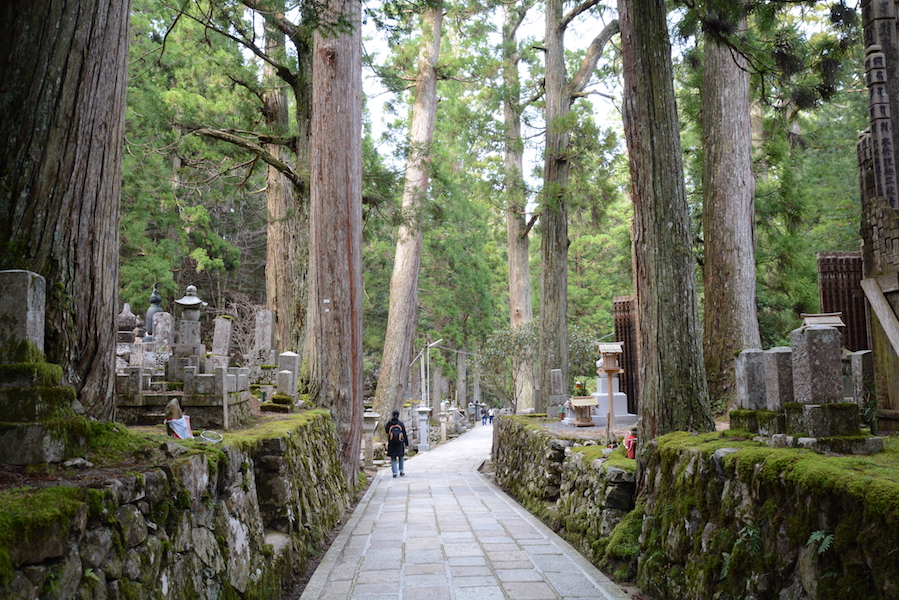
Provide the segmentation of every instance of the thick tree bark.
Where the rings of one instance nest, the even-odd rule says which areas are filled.
[[[403,214],[407,222],[399,227],[393,274],[391,278],[387,329],[375,399],[376,411],[384,416],[401,407],[406,395],[411,357],[410,350],[416,325],[418,280],[420,265],[422,238],[420,215],[429,187],[431,145],[435,126],[437,103],[436,85],[437,77],[437,61],[440,49],[443,8],[439,3],[426,9],[422,16],[422,40],[418,60],[418,68],[410,134],[410,152],[402,201]]]
[[[546,135],[543,198],[540,218],[542,238],[541,251],[541,277],[539,355],[539,384],[535,400],[535,411],[544,412],[548,409],[551,390],[551,371],[559,368],[562,372],[562,380],[567,387],[569,379],[569,340],[567,316],[568,254],[568,210],[567,189],[570,167],[568,152],[570,137],[569,128],[565,121],[574,100],[588,84],[605,45],[618,30],[618,22],[614,21],[605,27],[591,43],[586,56],[575,76],[568,81],[565,68],[564,32],[567,26],[574,17],[597,3],[593,0],[586,0],[563,15],[563,0],[546,0],[545,64]]]
[[[541,276],[539,354],[540,375],[535,407],[536,412],[545,412],[549,406],[549,397],[552,392],[550,374],[552,369],[562,369],[562,382],[568,382],[567,271],[568,232],[566,191],[570,165],[566,153],[570,136],[568,128],[562,121],[569,111],[570,99],[565,97],[566,73],[564,60],[563,0],[546,0],[545,59],[546,132],[543,195],[540,221],[542,238],[541,249]]]
[[[713,36],[707,35],[705,39],[702,100],[704,216],[704,324],[703,347],[710,398],[713,406],[722,409],[735,407],[736,400],[734,356],[745,348],[761,348],[756,299],[754,212],[755,179],[752,169],[749,77],[747,59]],[[745,31],[747,21],[744,17],[739,30]]]
[[[522,20],[523,12],[511,4],[504,6],[503,43],[503,58],[505,145],[504,154],[508,266],[508,278],[511,327],[517,327],[532,320],[533,316],[529,262],[529,232],[525,211],[527,200],[523,176],[523,146],[521,131],[520,83],[518,65],[517,30]],[[534,364],[513,356],[513,371],[516,411],[534,410]]]
[[[313,58],[313,105],[312,126],[309,290],[307,363],[313,402],[331,410],[338,432],[340,462],[351,488],[355,485],[358,472],[363,420],[362,375],[362,287],[361,264],[362,192],[361,3],[357,0],[336,0],[330,6],[334,14],[343,16],[353,27],[348,31],[319,31],[314,35]]]
[[[644,441],[675,430],[708,431],[714,427],[709,406],[702,355],[688,209],[685,192],[671,59],[664,0],[618,0],[624,71],[624,121],[629,157],[635,215],[634,239],[635,283],[637,297],[641,364],[640,438]]]
[[[0,2],[0,181],[0,268],[25,268],[45,276],[48,286],[45,348],[48,360],[63,366],[66,382],[74,386],[87,415],[110,420],[115,415],[114,387],[115,316],[117,312],[118,228],[127,62],[129,2],[36,0],[35,2]]]
[[[301,230],[306,228],[306,223],[298,221],[298,204],[294,184],[287,176],[272,165],[268,165],[266,173],[266,194],[268,215],[266,271],[266,307],[274,313],[276,320],[276,348],[278,352],[289,351],[302,351],[298,329],[303,320],[297,318],[297,308],[301,303],[295,292],[298,267],[300,271],[305,272],[307,264],[298,265],[294,262],[296,238]],[[263,114],[270,132],[275,138],[288,138],[290,131],[290,120],[287,87],[271,63],[263,62],[265,92],[263,98]],[[286,64],[287,58],[284,33],[278,29],[274,19],[265,19],[265,52],[279,63]],[[268,144],[264,147],[269,153],[285,164],[292,162],[289,149],[281,144]],[[275,14],[279,16],[284,4],[282,0]]]

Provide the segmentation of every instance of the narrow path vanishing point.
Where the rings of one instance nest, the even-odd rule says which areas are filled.
[[[369,489],[315,571],[300,600],[588,600],[627,600],[628,596],[567,543],[478,472],[478,468],[491,453],[493,426],[479,426],[454,440],[406,460],[406,477],[392,478],[389,468],[379,471]]]

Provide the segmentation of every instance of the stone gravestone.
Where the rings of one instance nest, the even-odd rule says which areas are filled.
[[[850,357],[851,363],[851,373],[853,393],[853,399],[858,404],[865,404],[873,392],[874,382],[874,370],[872,353],[869,349],[852,353]]]
[[[300,357],[297,353],[291,352],[284,352],[278,355],[278,364],[279,372],[288,371],[292,373],[287,386],[288,391],[284,392],[296,398],[298,391],[298,381],[300,365]]]
[[[257,312],[256,321],[253,354],[254,363],[258,366],[267,365],[272,365],[274,362],[274,316],[271,310],[261,310]]]
[[[151,317],[151,326],[154,333],[144,337],[141,367],[151,373],[160,374],[164,372],[174,344],[173,332],[174,320],[173,315],[167,312],[155,312]]]
[[[59,462],[65,458],[66,450],[65,433],[59,436],[44,425],[43,420],[74,415],[74,391],[71,387],[62,385],[63,373],[61,367],[46,362],[43,356],[44,345],[45,279],[38,274],[23,270],[0,271],[0,363],[10,368],[0,370],[0,445],[0,463],[19,465]]]
[[[841,357],[842,345],[842,336],[839,330],[834,327],[814,325],[797,328],[791,332],[792,362],[794,402],[805,405],[816,405],[843,401],[842,367]]]
[[[767,410],[777,412],[781,411],[784,404],[793,403],[792,349],[788,347],[775,347],[766,351],[764,361]]]
[[[551,416],[556,417],[567,400],[567,395],[565,392],[565,386],[563,381],[561,369],[553,369],[550,371],[551,389],[551,393],[548,399],[547,411]],[[555,407],[555,411],[551,410]]]
[[[855,436],[859,434],[857,405],[843,403],[842,359],[842,336],[839,330],[831,326],[809,325],[791,331],[793,386],[795,404],[786,407],[786,432],[813,438],[839,436]]]
[[[116,317],[117,328],[116,351],[116,368],[117,372],[124,372],[125,369],[133,364],[133,358],[136,353],[135,340],[135,330],[137,326],[137,318],[130,309],[130,304],[125,302],[122,312]]]
[[[220,366],[225,368],[229,367],[231,338],[233,322],[230,318],[220,316],[215,318],[211,360],[212,360],[213,369]]]
[[[40,352],[44,351],[45,282],[43,277],[38,274],[23,270],[0,271],[0,348],[5,349],[0,354],[0,363],[6,364],[20,362],[21,356],[10,356],[5,350],[8,344],[27,342]]]
[[[764,364],[765,352],[759,349],[744,349],[737,357],[735,363],[735,372],[737,399],[739,408],[753,410],[767,409],[766,387]]]

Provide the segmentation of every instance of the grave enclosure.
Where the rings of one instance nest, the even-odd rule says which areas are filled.
[[[736,361],[736,380],[739,409],[730,413],[731,428],[762,434],[771,446],[807,448],[819,452],[836,452],[850,454],[871,454],[883,450],[883,438],[862,434],[859,424],[866,400],[863,385],[853,385],[851,391],[844,383],[844,366],[842,358],[842,335],[836,327],[817,324],[807,324],[791,332],[791,347],[776,347],[766,351],[751,349],[742,351]],[[870,351],[851,353],[849,363],[853,380],[862,382],[869,369]],[[817,317],[807,317],[813,323]]]
[[[195,429],[230,429],[245,423],[250,415],[251,387],[258,387],[268,400],[279,400],[273,408],[285,413],[298,404],[299,354],[285,351],[276,357],[273,348],[273,317],[271,311],[259,311],[256,319],[255,340],[250,366],[229,367],[233,321],[230,317],[215,317],[211,352],[200,340],[200,324],[198,320],[200,308],[195,289],[190,286],[184,298],[176,301],[179,306],[190,304],[178,320],[169,313],[151,308],[148,312],[148,335],[142,336],[136,319],[127,304],[118,319],[116,406],[118,419],[128,425],[152,425],[161,423],[165,417],[165,408],[174,398]]]

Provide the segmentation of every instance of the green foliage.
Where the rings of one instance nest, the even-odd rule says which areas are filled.
[[[820,555],[825,553],[832,547],[834,539],[834,534],[825,530],[818,530],[811,533],[806,545],[814,548],[815,552]]]
[[[257,78],[256,67],[245,59],[234,42],[210,34],[189,17],[176,19],[175,13],[163,10],[153,0],[139,0],[133,4],[131,53],[122,194],[122,214],[120,236],[120,301],[131,303],[137,315],[145,310],[153,284],[159,282],[164,309],[172,310],[170,299],[179,298],[187,284],[196,284],[205,300],[223,308],[225,291],[231,294],[244,291],[259,297],[259,260],[264,257],[265,196],[252,191],[263,188],[263,170],[234,146],[201,138],[189,133],[199,127],[252,130],[261,118],[256,91],[234,82],[250,83]]]
[[[477,362],[487,393],[499,399],[501,403],[514,407],[517,403],[513,378],[513,358],[517,357],[524,364],[534,364],[537,360],[537,344],[539,329],[539,320],[535,319],[518,327],[505,326],[491,333],[479,350]],[[569,391],[573,391],[576,379],[582,378],[586,375],[592,377],[596,370],[595,363],[597,359],[597,337],[595,332],[587,331],[572,325],[569,329],[569,348],[570,372]]]

